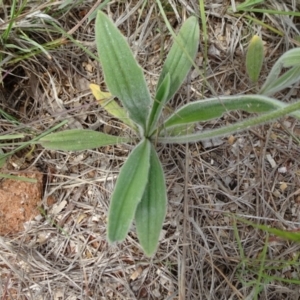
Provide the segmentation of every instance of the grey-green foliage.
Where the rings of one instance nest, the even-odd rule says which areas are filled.
[[[182,84],[192,65],[198,49],[199,37],[199,28],[197,18],[192,16],[185,21],[180,30],[166,59],[158,82],[154,99],[152,100],[141,68],[137,63],[125,39],[107,15],[99,10],[96,20],[96,40],[99,57],[107,86],[110,92],[119,99],[123,106],[116,109],[125,111],[112,113],[116,116],[122,116],[126,113],[137,126],[129,126],[135,134],[131,141],[140,140],[130,154],[120,171],[111,199],[108,223],[108,241],[113,242],[124,240],[133,221],[135,220],[139,241],[146,255],[150,256],[155,253],[166,212],[167,195],[163,170],[154,146],[157,142],[166,143],[180,143],[193,142],[224,135],[254,126],[288,114],[296,118],[300,118],[300,101],[289,105],[269,97],[275,92],[292,84],[300,79],[300,73],[298,61],[300,49],[291,50],[283,55],[275,65],[261,90],[261,95],[220,96],[210,99],[193,101],[172,113],[165,119],[161,121],[163,109]],[[41,144],[50,149],[63,149],[61,145],[64,134],[68,137],[65,141],[64,149],[75,150],[129,141],[129,139],[118,138],[103,134],[97,133],[92,143],[91,139],[85,144],[87,137],[84,137],[85,131],[67,131],[67,133],[53,133],[40,140]],[[251,113],[260,113],[260,115],[223,127],[214,129],[209,131],[199,132],[193,130],[193,125],[199,122],[219,117],[231,110],[241,110]],[[249,75],[255,82],[258,78],[261,68],[261,62],[254,68],[250,68]],[[175,130],[189,126],[189,130]],[[250,60],[256,57],[249,53]],[[282,72],[283,67],[287,68],[286,72]],[[264,53],[259,51],[258,56]],[[261,43],[256,37],[255,41]],[[92,136],[90,131],[87,136]],[[263,57],[257,57],[261,61]]]

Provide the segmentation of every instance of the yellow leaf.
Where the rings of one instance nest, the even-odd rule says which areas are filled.
[[[125,124],[136,131],[137,129],[135,125],[133,123],[129,118],[126,111],[120,106],[118,104],[114,99],[113,101],[113,97],[109,92],[105,92],[101,91],[100,86],[95,84],[90,84],[89,86],[92,92],[92,93],[98,102],[108,113],[114,117],[118,118],[120,120]]]
[[[111,99],[112,97],[111,93],[107,92],[105,92],[101,91],[100,86],[95,84],[90,84],[89,86],[92,91],[93,94],[97,101],[101,103]]]

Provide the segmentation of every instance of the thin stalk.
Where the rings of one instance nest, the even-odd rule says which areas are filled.
[[[244,8],[246,9],[242,9],[242,11],[247,12],[252,12],[263,13],[277,15],[281,15],[296,16],[300,17],[300,12],[288,11],[284,11],[272,10],[264,9],[248,8],[250,9]]]
[[[267,29],[268,29],[273,32],[281,36],[284,36],[284,33],[269,25],[264,23],[264,22],[257,19],[248,15],[236,13],[235,15],[234,13],[234,16],[239,17],[244,17],[258,24]]]

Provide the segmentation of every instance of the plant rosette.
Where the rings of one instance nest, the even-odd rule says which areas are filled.
[[[300,119],[300,101],[288,105],[270,96],[300,80],[300,48],[293,49],[285,53],[275,64],[258,94],[250,95],[223,96],[193,101],[174,111],[164,118],[163,111],[169,101],[179,89],[193,65],[198,49],[200,32],[197,17],[190,16],[183,24],[177,35],[173,35],[174,42],[164,64],[158,81],[154,99],[151,98],[142,70],[136,61],[129,46],[124,37],[107,15],[99,11],[96,18],[96,41],[99,58],[109,93],[103,93],[97,85],[91,84],[91,90],[101,106],[114,117],[119,119],[133,131],[134,137],[119,137],[89,130],[68,130],[49,134],[38,140],[44,148],[69,151],[84,150],[109,145],[139,141],[130,154],[121,169],[112,194],[108,215],[108,239],[110,243],[124,241],[134,220],[138,238],[145,255],[151,256],[156,252],[162,227],[166,214],[167,196],[165,180],[162,166],[155,148],[156,143],[190,143],[227,135],[288,115]],[[194,130],[196,123],[218,118],[228,111],[241,110],[257,115],[227,126],[200,132]],[[251,40],[246,60],[246,67],[250,80],[257,83],[263,60],[262,41],[258,36]],[[115,96],[120,101],[121,105],[114,100]]]

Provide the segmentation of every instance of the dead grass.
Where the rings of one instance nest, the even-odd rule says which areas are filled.
[[[111,193],[120,167],[131,149],[130,145],[79,152],[65,153],[57,151],[46,151],[38,146],[30,158],[21,162],[20,169],[40,168],[48,178],[42,203],[44,213],[30,223],[25,231],[17,235],[0,237],[0,299],[98,299],[255,299],[257,294],[259,299],[296,299],[300,298],[299,277],[299,245],[273,238],[266,240],[266,234],[237,220],[233,216],[288,230],[298,229],[300,224],[299,200],[299,123],[290,117],[227,138],[204,143],[158,147],[166,175],[169,204],[158,251],[151,260],[143,256],[133,229],[124,243],[109,246],[106,239],[107,212]],[[21,61],[12,67],[6,67],[10,74],[3,80],[1,108],[34,132],[40,133],[67,118],[71,128],[88,128],[109,132],[119,132],[120,126],[97,106],[88,88],[90,81],[105,86],[100,66],[74,43],[68,42],[50,51],[51,61],[42,54]],[[260,33],[265,42],[266,58],[263,77],[267,74],[277,57],[294,46],[293,40],[298,34],[296,17],[251,15],[282,31],[285,36],[280,36],[251,22],[245,17],[234,16],[227,13],[223,1],[205,4],[209,36],[207,64],[202,45],[195,61],[203,71],[204,78],[192,71],[190,86],[185,83],[171,103],[177,107],[188,101],[211,96],[252,92],[245,73],[244,62],[246,45],[253,34]],[[125,35],[144,70],[152,93],[163,61],[170,47],[170,37],[154,1],[114,1],[107,8],[107,12],[116,22]],[[163,3],[172,26],[177,29],[184,18],[191,14],[199,15],[198,1],[170,0]],[[95,2],[85,1],[62,14],[57,21],[65,31],[71,30],[86,14]],[[84,22],[72,35],[75,40],[96,54],[93,23]],[[243,113],[234,113],[215,121],[202,124],[203,128],[224,125],[245,117]],[[299,97],[299,87],[294,87],[276,96],[283,101],[291,101]],[[276,1],[268,1],[269,8],[296,10],[294,1],[287,1],[283,4]],[[49,32],[42,37],[47,41],[60,38],[60,34]],[[21,128],[13,126],[2,131],[14,132]],[[54,13],[57,6],[53,5],[49,13]],[[41,38],[39,34],[32,32],[32,36]],[[265,244],[268,252],[263,257]],[[16,154],[18,159],[25,152]],[[205,84],[206,79],[213,90]],[[55,200],[49,202],[49,195]]]

